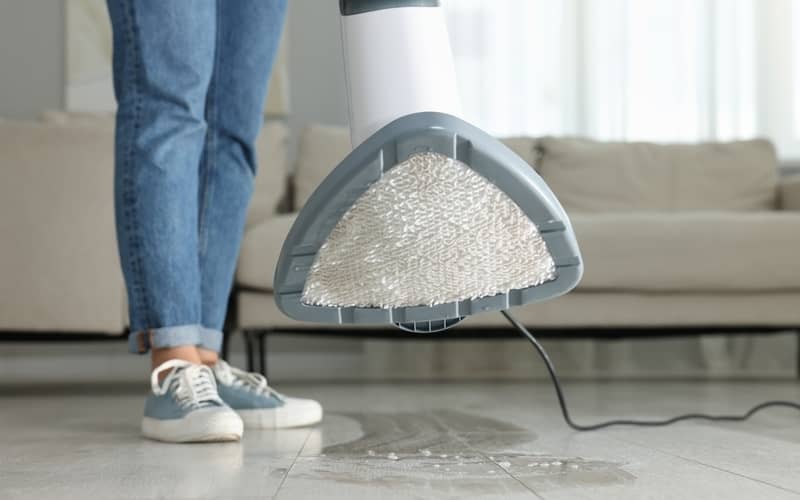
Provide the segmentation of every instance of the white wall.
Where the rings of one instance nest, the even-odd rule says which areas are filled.
[[[307,123],[315,122],[333,125],[348,125],[344,70],[340,34],[338,1],[332,0],[290,0],[290,6],[288,24],[288,37],[290,88],[290,124],[294,141]]]
[[[64,65],[64,4],[60,1],[2,0],[0,4],[0,116],[16,118],[32,118],[37,116],[41,110],[59,108],[63,106]]]
[[[36,118],[42,110],[62,107],[64,103],[65,50],[64,45],[64,1],[1,0],[0,5],[0,117],[23,118]],[[347,125],[347,108],[340,38],[338,3],[334,0],[290,0],[289,17],[286,28],[289,53],[291,124],[294,144],[296,136],[308,122]]]

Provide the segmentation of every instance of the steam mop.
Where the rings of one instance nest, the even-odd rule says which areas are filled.
[[[554,366],[534,336],[507,311],[513,307],[554,298],[572,290],[582,277],[583,263],[570,220],[557,199],[533,168],[496,139],[463,120],[454,66],[443,12],[438,0],[339,0],[353,151],[325,178],[301,210],[282,247],[274,280],[275,299],[280,310],[295,320],[335,324],[393,324],[405,330],[421,334],[446,330],[471,315],[498,310],[532,343],[544,361],[552,379],[564,419],[575,430],[593,430],[615,425],[665,425],[691,418],[714,420],[743,420],[765,407],[782,406],[800,409],[796,402],[772,401],[756,406],[743,416],[686,415],[655,421],[615,420],[592,425],[580,425],[571,420]]]
[[[315,190],[298,216],[282,248],[275,275],[275,295],[279,309],[298,320],[340,324],[393,324],[414,332],[433,332],[450,328],[469,315],[505,309],[558,296],[574,288],[582,275],[582,261],[569,218],[549,188],[531,166],[494,138],[460,118],[461,111],[454,66],[442,8],[436,0],[341,0],[340,5],[352,144],[356,147]]]

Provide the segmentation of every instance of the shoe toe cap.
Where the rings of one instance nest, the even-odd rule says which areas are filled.
[[[293,420],[300,422],[296,425],[309,425],[317,423],[322,420],[323,414],[323,408],[316,400],[302,398],[284,397],[284,405],[285,411],[293,416]]]

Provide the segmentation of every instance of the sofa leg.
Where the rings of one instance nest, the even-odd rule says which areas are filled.
[[[251,372],[255,370],[255,363],[254,359],[255,355],[254,349],[253,334],[250,330],[243,330],[242,332],[245,344],[246,363],[247,371]]]
[[[267,337],[269,333],[269,330],[263,330],[258,332],[258,343],[259,369],[260,373],[267,378]]]
[[[797,342],[796,363],[796,376],[799,381],[800,379],[800,330],[799,328],[796,332],[797,338]]]
[[[230,331],[226,330],[227,331],[223,331],[223,336],[221,349],[220,356],[222,360],[228,361],[229,353],[229,345],[230,337],[233,335],[234,331]]]

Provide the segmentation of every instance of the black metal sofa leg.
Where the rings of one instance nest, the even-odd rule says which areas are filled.
[[[796,376],[799,381],[800,379],[800,329],[796,330],[797,342],[796,365]]]
[[[229,361],[229,344],[230,338],[234,332],[230,331],[224,331],[223,336],[221,349],[220,356],[222,360]]]
[[[267,377],[267,337],[269,333],[269,330],[262,330],[257,332],[258,338],[259,371],[263,376]]]
[[[245,346],[246,364],[246,368],[248,372],[255,371],[255,358],[253,332],[249,330],[243,330],[242,333],[244,341]]]

